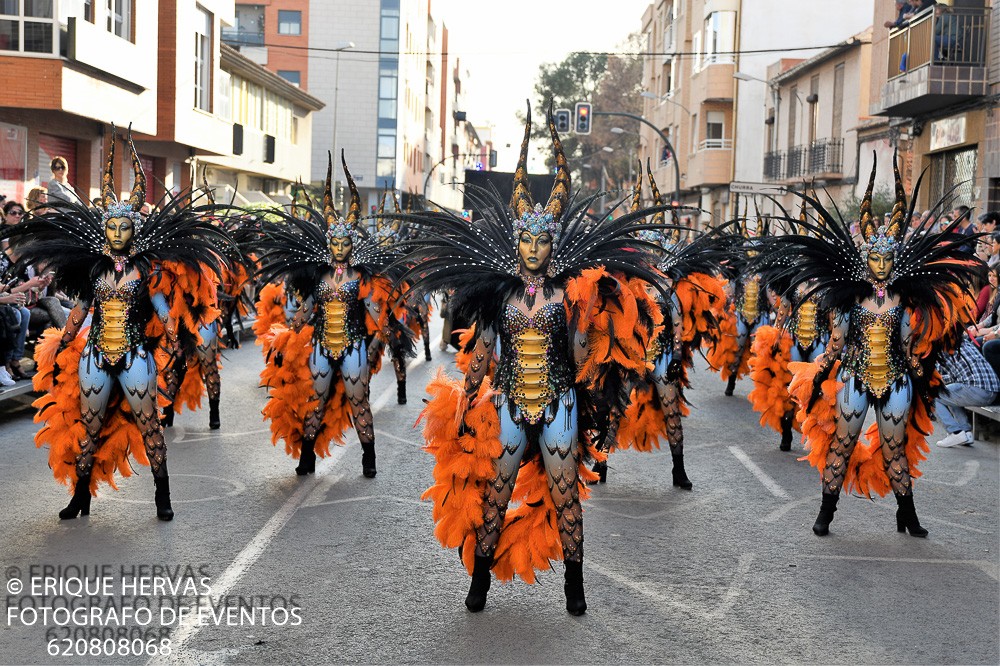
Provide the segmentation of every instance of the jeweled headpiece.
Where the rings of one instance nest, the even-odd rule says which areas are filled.
[[[348,213],[346,218],[341,218],[335,208],[332,190],[332,155],[328,152],[328,168],[323,199],[323,214],[327,225],[326,236],[328,240],[350,237],[353,241],[357,242],[359,233],[356,226],[360,216],[361,207],[359,194],[353,179],[346,165],[346,160],[342,150],[342,164],[348,183],[351,195],[351,200]]]
[[[533,204],[527,177],[527,157],[531,126],[530,103],[527,112],[525,131],[514,179],[514,185],[510,205],[514,219],[514,229],[517,234],[524,231],[536,236],[546,232],[552,237],[553,243],[557,243],[562,231],[561,217],[568,203],[571,180],[567,163],[556,128],[551,103],[547,117],[548,125],[553,142],[556,166],[556,175],[554,184],[546,206],[542,208],[541,204]]]
[[[146,180],[131,135],[130,125],[128,130],[127,139],[134,171],[134,185],[128,201],[119,201],[115,190],[114,177],[114,156],[117,133],[113,124],[112,133],[108,155],[102,177],[101,194],[102,222],[116,218],[128,218],[132,220],[136,228],[140,227],[144,220],[141,210],[145,202]]]
[[[375,224],[375,235],[379,243],[385,245],[394,243],[399,238],[400,224],[398,220],[386,220],[384,216],[386,200],[389,195],[389,191],[383,193],[379,206]],[[398,214],[402,212],[394,191],[392,194],[394,206],[394,212]]]
[[[860,207],[860,227],[863,239],[860,250],[866,256],[873,253],[880,254],[886,254],[894,252],[900,246],[905,230],[904,220],[906,213],[906,198],[896,160],[896,155],[894,151],[893,162],[895,200],[889,222],[877,225],[871,211],[872,194],[874,185],[877,164],[873,153],[873,164],[867,188]]]

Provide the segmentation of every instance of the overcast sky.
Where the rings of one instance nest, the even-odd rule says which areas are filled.
[[[476,126],[494,124],[494,140],[498,153],[498,169],[513,172],[523,131],[514,114],[525,109],[525,98],[534,100],[533,89],[541,63],[562,61],[571,51],[611,51],[631,33],[640,31],[642,15],[650,0],[582,0],[553,2],[545,0],[431,0],[431,10],[436,19],[443,20],[449,31],[449,54],[458,55],[471,77],[465,85],[468,117]],[[531,172],[543,170],[541,163],[528,166]],[[533,109],[536,124],[541,116]]]

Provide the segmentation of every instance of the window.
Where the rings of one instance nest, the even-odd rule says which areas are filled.
[[[691,151],[692,153],[696,152],[698,144],[699,127],[698,122],[698,114],[694,113],[691,117]]]
[[[810,95],[808,99],[809,107],[809,117],[808,140],[809,144],[814,143],[818,137],[819,106],[818,102],[819,80],[819,75],[813,75],[810,81]]]
[[[709,111],[706,115],[706,139],[704,143],[704,147],[709,148],[722,148],[724,144],[724,123],[725,117],[723,112],[719,111]]]
[[[107,0],[107,31],[127,40],[132,41],[132,24],[133,6],[134,0]]]
[[[278,34],[283,35],[301,35],[301,11],[285,10],[278,10]]]
[[[673,91],[673,86],[674,78],[672,74],[672,63],[668,62],[662,66],[662,70],[661,83],[663,87],[660,92],[661,96],[669,96]]]
[[[241,45],[263,45],[265,36],[265,17],[263,5],[249,5],[237,4],[235,8],[235,26],[231,28],[223,28],[222,33],[223,40]]]
[[[221,118],[228,120],[234,119],[234,114],[231,97],[232,91],[231,75],[227,72],[219,71],[219,88],[217,115]]]
[[[211,101],[213,48],[212,44],[213,16],[199,5],[196,10],[194,66],[194,107],[208,112],[212,111]]]
[[[23,0],[23,8],[21,0],[0,0],[0,51],[8,51],[55,54],[58,44],[55,31],[59,28],[54,18],[52,0]]]
[[[668,164],[672,156],[666,142],[662,147],[659,160],[660,166],[664,166]],[[673,143],[671,135],[671,128],[668,126],[661,130],[671,144]]]
[[[834,75],[832,113],[833,117],[832,124],[831,138],[835,140],[840,138],[842,133],[843,104],[845,65],[843,62],[835,66]]]
[[[733,63],[733,53],[735,42],[736,12],[731,11],[719,11],[711,13],[705,20],[704,33],[705,64],[722,63]]]
[[[90,23],[94,23],[94,0],[84,0],[84,19]]]
[[[937,201],[950,192],[950,196],[954,197],[954,201],[950,204],[952,208],[962,205],[971,206],[975,203],[973,186],[975,182],[976,172],[977,149],[973,147],[939,153],[931,155],[931,201]]]
[[[790,90],[788,110],[788,137],[787,146],[790,148],[797,145],[796,138],[796,116],[798,112],[798,93],[797,86],[792,86]]]
[[[702,67],[702,53],[701,48],[702,40],[702,36],[701,32],[696,32],[692,38],[692,50],[694,54],[693,72],[699,72]]]
[[[301,72],[297,70],[278,70],[277,74],[288,82],[297,86],[301,86]]]

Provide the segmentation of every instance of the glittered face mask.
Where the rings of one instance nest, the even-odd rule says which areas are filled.
[[[329,244],[331,255],[336,262],[344,262],[349,259],[353,246],[353,239],[352,235],[347,235],[329,238]]]
[[[519,255],[524,266],[529,272],[538,273],[544,271],[552,251],[552,236],[546,231],[535,236],[526,230],[520,233],[518,247]]]
[[[868,266],[874,280],[880,282],[885,282],[892,272],[894,265],[894,254],[891,252],[882,252],[872,251],[867,256]]]
[[[111,238],[107,231],[109,221],[115,220],[120,223],[123,218],[131,221],[130,230],[130,241],[131,239],[131,234],[141,229],[144,220],[141,213],[134,210],[129,202],[114,202],[107,205],[106,209],[102,214],[102,221],[106,227],[107,240],[111,243]]]
[[[515,232],[526,232],[534,236],[539,236],[542,234],[548,234],[552,243],[557,243],[561,232],[561,225],[556,221],[551,213],[546,213],[540,204],[535,204],[533,210],[524,212],[514,225]]]

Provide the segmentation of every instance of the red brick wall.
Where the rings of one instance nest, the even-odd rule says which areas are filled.
[[[0,56],[0,72],[3,72],[3,100],[0,105],[22,108],[45,109],[62,109],[62,61],[57,59]]]

